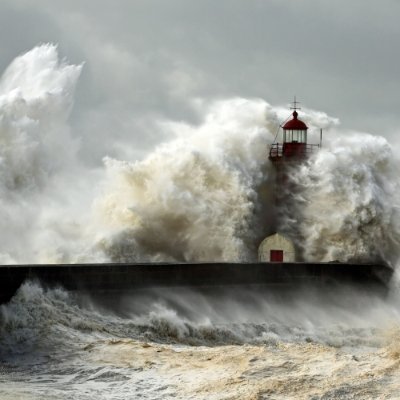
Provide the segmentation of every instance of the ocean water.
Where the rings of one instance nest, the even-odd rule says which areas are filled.
[[[173,399],[356,399],[399,398],[400,378],[400,335],[398,298],[392,294],[381,298],[367,291],[356,291],[352,287],[320,292],[314,287],[292,293],[270,293],[264,288],[239,288],[202,293],[186,289],[144,291],[127,296],[114,303],[94,300],[82,293],[68,293],[61,289],[45,290],[37,284],[26,282],[9,304],[0,307],[0,399]]]
[[[287,117],[287,110],[269,105],[264,100],[239,98],[191,102],[199,122],[156,120],[160,143],[140,159],[123,157],[127,152],[111,157],[99,141],[95,153],[105,155],[96,166],[87,161],[93,157],[80,144],[80,133],[69,123],[82,66],[72,65],[58,57],[57,47],[49,44],[37,47],[13,60],[0,81],[0,263],[51,263],[149,261],[255,261],[258,243],[277,229],[295,241],[303,258],[312,261],[385,261],[397,271],[400,245],[400,196],[399,163],[395,147],[380,135],[344,131],[337,120],[319,111],[303,109],[301,117],[308,122],[310,142],[318,142],[320,128],[325,128],[324,148],[289,174],[297,188],[284,204],[274,205],[274,172],[267,158],[268,145],[273,142],[278,124]],[[43,289],[38,282],[26,282],[9,303],[0,307],[0,399],[8,399],[338,399],[399,399],[399,289],[395,281],[386,297],[378,297],[373,292],[344,288],[327,291],[313,287],[291,292],[270,292],[264,288],[227,288],[205,293],[185,289],[140,291],[113,301],[90,298],[87,294]],[[133,133],[132,146],[139,140]]]

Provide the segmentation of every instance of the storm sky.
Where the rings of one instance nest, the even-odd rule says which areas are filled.
[[[71,122],[76,136],[81,138],[83,148],[89,156],[86,162],[99,163],[106,150],[111,155],[124,153],[127,158],[139,156],[164,139],[155,122],[165,119],[195,122],[199,118],[195,105],[215,99],[237,97],[262,98],[273,105],[287,105],[295,93],[305,107],[323,111],[340,119],[343,128],[380,134],[396,142],[399,114],[399,75],[400,2],[396,0],[374,1],[370,0],[334,1],[307,0],[63,0],[2,0],[0,4],[0,70],[4,70],[15,57],[39,44],[48,42],[58,44],[60,54],[73,64],[85,63],[77,91]],[[129,143],[130,152],[123,147]]]

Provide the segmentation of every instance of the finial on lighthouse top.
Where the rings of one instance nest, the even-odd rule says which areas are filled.
[[[307,130],[308,128],[306,124],[302,121],[298,119],[298,114],[296,110],[300,110],[301,109],[298,105],[301,103],[296,100],[296,96],[294,96],[294,101],[292,102],[293,106],[289,108],[293,110],[294,110],[292,114],[293,118],[285,123],[282,127],[283,129],[288,130]]]
[[[298,107],[298,103],[299,104],[301,103],[296,100],[296,94],[294,97],[294,101],[292,102],[293,106],[289,108],[293,110],[294,110],[292,116],[293,114],[294,119],[297,119],[298,114],[296,110],[300,109],[302,108]]]

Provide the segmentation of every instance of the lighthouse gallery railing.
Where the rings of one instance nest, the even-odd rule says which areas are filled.
[[[317,144],[310,144],[291,142],[283,144],[279,143],[275,143],[271,145],[269,153],[269,157],[273,159],[284,157],[289,157],[293,156],[300,157],[306,157],[318,150],[320,146]]]

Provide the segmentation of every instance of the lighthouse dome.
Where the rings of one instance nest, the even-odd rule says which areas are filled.
[[[295,110],[292,115],[293,115],[293,118],[289,121],[285,123],[282,127],[283,129],[288,130],[307,130],[308,128],[306,124],[302,121],[298,119],[298,114]]]

